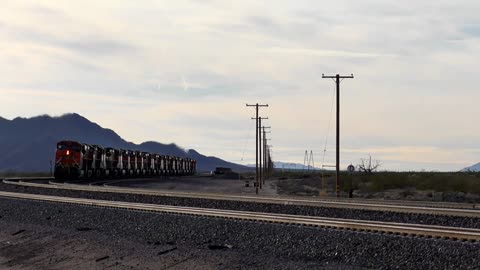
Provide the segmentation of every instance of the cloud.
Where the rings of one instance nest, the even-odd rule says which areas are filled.
[[[391,54],[381,54],[361,52],[357,52],[337,50],[326,50],[316,49],[294,48],[286,48],[274,47],[262,51],[270,53],[292,54],[297,55],[309,56],[328,57],[340,57],[365,58],[388,57],[394,57],[397,55]]]
[[[103,55],[118,55],[124,53],[134,52],[137,48],[128,42],[117,39],[110,38],[104,35],[98,34],[84,34],[67,36],[57,35],[55,33],[43,31],[35,28],[4,24],[10,37],[12,37],[18,41],[23,42],[44,45],[67,50],[76,53],[87,55],[92,55],[96,56]]]

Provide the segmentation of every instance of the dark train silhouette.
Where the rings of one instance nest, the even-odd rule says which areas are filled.
[[[191,159],[144,152],[102,147],[103,146],[85,144],[73,141],[59,141],[57,145],[55,157],[55,168],[54,175],[56,179],[86,179],[119,178],[126,177],[130,178],[154,176],[177,176],[192,175],[196,173],[196,160]]]

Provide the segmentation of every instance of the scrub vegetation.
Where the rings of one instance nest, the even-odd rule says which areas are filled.
[[[450,172],[379,172],[368,175],[364,174],[342,175],[345,182],[345,188],[348,189],[351,187],[350,183],[352,183],[354,189],[363,189],[367,191],[375,192],[384,191],[389,189],[410,188],[414,188],[418,190],[431,190],[439,192],[460,192],[480,194],[480,173]]]
[[[341,188],[344,196],[348,196],[351,191],[357,193],[370,194],[386,192],[390,190],[404,190],[401,197],[407,197],[417,192],[423,191],[433,193],[466,193],[480,195],[480,172],[385,172],[363,173],[359,172],[353,173],[341,172],[342,183]],[[274,178],[278,179],[277,186],[280,194],[316,196],[321,194],[324,187],[329,194],[334,193],[335,187],[335,172],[307,172],[293,171],[283,172],[277,171]]]

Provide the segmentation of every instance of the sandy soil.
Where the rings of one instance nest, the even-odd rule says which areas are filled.
[[[149,179],[146,181],[117,181],[109,183],[108,185],[123,186],[138,188],[143,188],[164,190],[187,191],[204,192],[208,193],[249,194],[255,194],[255,188],[253,185],[254,180],[225,179],[210,177],[176,177],[178,178],[154,179]],[[259,192],[260,194],[273,195],[277,194],[277,180],[267,180],[265,184]],[[246,181],[249,181],[249,186],[246,188]]]

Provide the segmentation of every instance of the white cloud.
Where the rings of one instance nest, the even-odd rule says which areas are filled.
[[[280,53],[293,54],[306,55],[324,57],[340,57],[367,58],[374,57],[372,58],[381,57],[393,57],[396,55],[390,54],[380,54],[361,52],[357,52],[337,50],[319,50],[300,48],[286,48],[274,47],[266,50],[262,50],[263,52],[272,53]]]

